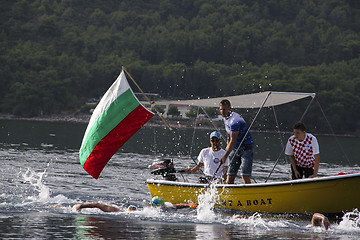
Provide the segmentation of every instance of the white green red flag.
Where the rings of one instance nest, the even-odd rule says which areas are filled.
[[[97,179],[105,166],[110,159],[122,145],[146,123],[154,114],[142,105],[135,96],[128,83],[124,71],[122,71],[117,79],[107,91],[98,104],[92,115],[86,130],[79,153],[80,162],[85,170],[93,177]]]

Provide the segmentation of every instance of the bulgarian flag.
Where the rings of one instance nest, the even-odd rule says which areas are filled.
[[[80,162],[85,170],[97,180],[102,170],[110,159],[122,145],[146,123],[154,114],[143,106],[135,96],[130,87],[126,78],[124,71],[122,71],[117,79],[107,91],[95,109],[91,117],[83,139],[79,154]]]

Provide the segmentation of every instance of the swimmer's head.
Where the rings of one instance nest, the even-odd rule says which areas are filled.
[[[132,205],[130,205],[127,210],[128,211],[136,211],[137,209],[137,207]]]
[[[151,201],[150,204],[151,205],[155,207],[158,207],[164,205],[165,203],[165,201],[160,197],[157,196],[153,198],[152,199]]]

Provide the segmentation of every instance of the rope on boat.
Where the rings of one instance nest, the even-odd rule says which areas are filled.
[[[335,134],[335,133],[332,127],[323,110],[318,100],[316,98],[316,102],[317,102],[324,117],[326,121],[330,128],[332,134],[335,138],[337,142],[340,147],[341,150],[349,164],[350,165],[351,165],[350,161],[347,155],[339,141]]]
[[[262,109],[270,96],[272,92],[269,92],[265,98],[261,106],[257,112],[251,123],[243,137],[240,143],[238,148],[236,150],[234,154],[230,160],[229,166],[230,165],[233,160],[236,154],[245,140],[245,139],[253,125],[259,114]]]
[[[283,147],[283,149],[281,153],[279,155],[276,161],[275,162],[273,167],[265,181],[265,184],[269,179],[270,177],[278,163],[281,157],[284,153],[285,151],[286,145],[284,145],[282,139],[279,126],[276,115],[275,110],[275,106],[271,107],[273,108],[275,118],[277,126],[278,126],[280,137],[281,143]],[[311,104],[313,101],[315,97],[316,96],[312,96],[312,98],[310,102],[307,106],[307,107],[304,112],[299,121],[303,121],[302,120],[306,114],[309,109]],[[291,164],[288,172],[289,176],[289,179],[291,179]],[[286,163],[288,163],[287,160],[286,155],[285,157]]]
[[[312,98],[310,102],[304,112],[299,121],[302,121],[304,117],[308,111],[310,107],[310,106],[315,98],[315,96],[312,96]]]
[[[275,106],[272,106],[273,112],[274,112],[274,116],[277,126],[280,139],[281,143],[281,145],[283,148],[282,152],[279,155],[275,163],[266,180],[265,179],[265,183],[267,182],[275,168],[279,161],[281,157],[284,153],[285,149],[286,146],[284,145],[281,133],[280,128],[277,117],[275,110]],[[291,170],[290,172],[291,165],[288,170],[289,178],[290,180],[291,178]],[[284,154],[284,158],[287,165],[288,164],[286,156]]]
[[[227,138],[225,138],[217,126],[216,126],[211,118],[203,107],[201,107],[203,111],[206,115],[212,124],[215,130],[220,133],[221,138],[225,141],[223,142],[227,142]]]
[[[189,152],[190,156],[192,156],[192,150],[195,138],[195,134],[197,125],[197,117],[199,113],[199,109],[200,109],[198,106],[197,111],[194,123],[194,129],[192,137],[192,139]]]
[[[280,140],[282,148],[283,147],[285,147],[284,140],[283,142],[283,137],[280,130],[280,127],[277,116],[275,109],[275,106],[272,106],[273,111],[275,120],[277,127]],[[285,159],[286,163],[288,163],[286,157]]]
[[[203,171],[198,165],[196,161],[192,155],[192,148],[194,144],[195,136],[196,129],[197,125],[197,115],[198,117],[200,107],[198,107],[197,110],[196,119],[195,117],[194,125],[194,129],[192,137],[192,141],[190,147],[189,153],[190,157],[193,161],[195,164],[196,167],[197,165],[202,174],[206,177],[205,173]]]

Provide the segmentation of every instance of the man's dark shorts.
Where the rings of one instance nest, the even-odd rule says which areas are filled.
[[[308,178],[309,176],[313,175],[314,171],[314,169],[312,168],[308,168],[297,166],[296,167],[296,168],[300,175],[300,180],[305,174],[305,178]],[[295,174],[292,168],[291,167],[292,171],[292,179],[298,179],[295,176]]]
[[[240,174],[243,176],[251,176],[252,170],[254,151],[253,143],[249,145],[241,146],[237,153],[235,148],[229,155],[230,163],[229,168],[227,174],[230,175],[236,175],[239,169],[240,169]],[[235,157],[233,157],[235,153],[236,151],[236,153]]]

